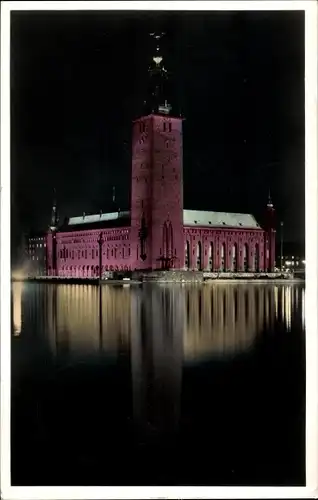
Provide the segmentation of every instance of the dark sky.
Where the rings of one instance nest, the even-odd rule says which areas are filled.
[[[53,186],[56,186],[61,217],[109,209],[112,184],[116,185],[118,203],[122,209],[129,208],[131,151],[131,121],[141,115],[147,84],[147,70],[150,54],[148,32],[159,28],[166,32],[166,65],[172,74],[176,105],[184,117],[184,186],[185,208],[243,212],[252,212],[261,220],[270,187],[278,218],[285,221],[286,239],[303,240],[304,233],[304,12],[234,12],[119,13],[91,12],[12,12],[11,70],[12,138],[12,233],[14,245],[22,231],[47,227],[50,216]]]

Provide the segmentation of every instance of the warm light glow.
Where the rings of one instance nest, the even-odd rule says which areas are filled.
[[[18,336],[21,334],[22,320],[22,296],[23,286],[24,286],[22,282],[15,282],[17,283],[13,283],[12,287],[13,301],[13,332],[14,336]]]
[[[11,275],[12,279],[17,280],[23,280],[27,278],[29,273],[30,266],[30,262],[28,260],[24,262],[20,267],[12,269]]]

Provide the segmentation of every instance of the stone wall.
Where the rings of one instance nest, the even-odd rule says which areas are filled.
[[[195,271],[169,270],[171,271],[152,271],[146,272],[136,271],[132,273],[132,279],[139,279],[145,282],[165,282],[178,283],[182,282],[187,283],[203,283],[203,272]]]
[[[203,272],[204,279],[268,279],[287,278],[291,278],[290,274],[286,273],[249,273],[221,273]]]

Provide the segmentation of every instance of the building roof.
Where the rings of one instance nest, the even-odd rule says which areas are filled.
[[[122,219],[126,218],[130,216],[130,212],[126,211],[127,212],[122,212],[118,211],[118,212],[107,213],[103,213],[90,215],[85,215],[77,217],[73,217],[68,220],[68,225],[70,226],[87,224],[98,223],[108,221],[114,221],[118,219]]]
[[[123,227],[130,226],[130,214],[129,210],[124,212],[119,212],[105,213],[73,217],[65,220],[63,224],[59,227],[59,232],[66,232],[88,230],[98,229],[117,228]]]
[[[185,226],[202,226],[209,227],[232,228],[261,229],[254,216],[250,214],[245,214],[207,211],[187,210],[183,210],[183,222]],[[124,211],[118,212],[104,213],[74,217],[69,218],[62,226],[59,231],[73,231],[87,229],[91,229],[119,227],[130,225],[130,211]]]
[[[220,212],[204,211],[190,210],[183,210],[183,221],[185,226],[206,226],[226,228],[226,227],[237,228],[241,228],[260,229],[260,226],[257,222],[253,215],[249,214],[232,213]]]

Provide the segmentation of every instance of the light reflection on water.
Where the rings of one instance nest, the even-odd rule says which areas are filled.
[[[13,350],[12,369],[13,390],[17,391],[17,402],[24,392],[21,388],[24,377],[36,372],[37,365],[53,373],[56,368],[61,371],[87,363],[96,358],[102,364],[113,362],[112,382],[129,378],[128,386],[121,382],[119,398],[132,404],[126,419],[132,419],[143,438],[158,446],[164,436],[177,434],[182,426],[186,426],[186,435],[198,433],[195,410],[206,403],[206,393],[202,381],[197,387],[188,374],[207,364],[218,366],[220,362],[230,365],[232,361],[248,355],[253,359],[253,352],[264,337],[277,338],[270,348],[258,348],[266,360],[264,370],[265,389],[260,390],[260,412],[254,420],[266,419],[266,428],[270,430],[272,413],[266,414],[262,406],[265,395],[277,412],[278,400],[266,394],[270,386],[275,393],[276,374],[287,373],[285,356],[280,349],[290,349],[293,356],[300,351],[291,346],[300,331],[305,330],[305,289],[303,285],[238,284],[174,285],[146,285],[142,287],[131,287],[76,285],[30,284],[12,283]],[[215,381],[214,368],[205,375],[205,383],[225,385],[224,394],[216,389],[212,399],[208,393],[207,400],[220,398],[213,412],[221,435],[228,436],[228,430],[222,429],[222,421],[227,419],[227,391],[231,391],[219,374]],[[237,372],[242,381],[233,380],[234,392],[229,398],[235,399],[235,390],[245,403],[243,422],[248,422],[252,412],[256,412],[254,400],[257,391],[248,388],[255,369],[249,368],[253,374],[246,377]],[[60,432],[71,409],[65,411],[65,416],[61,417],[58,404],[49,410],[53,423],[47,424],[49,436],[51,424],[58,427]],[[91,412],[93,416],[103,411],[98,407],[100,399],[108,401],[108,396],[91,386],[93,402],[99,409]],[[87,426],[87,418],[76,412],[75,419]],[[294,360],[295,368],[287,366],[291,374],[299,371],[299,363]],[[224,445],[217,444],[218,437],[213,436],[214,445],[223,451]],[[114,429],[113,434],[123,434],[122,422],[118,430]],[[253,395],[250,409],[248,393],[249,389]],[[289,394],[289,385],[284,393],[279,389],[279,394]],[[24,403],[22,411],[32,411]],[[288,402],[283,404],[288,416]],[[261,460],[265,460],[265,454],[260,452]],[[234,438],[225,437],[230,444]],[[52,390],[45,387],[44,394]],[[163,481],[170,481],[168,474]],[[289,347],[289,335],[293,338]],[[259,381],[263,385],[262,372]],[[280,338],[282,332],[289,334]],[[288,383],[293,383],[289,376]]]
[[[41,321],[46,330],[52,352],[57,353],[59,343],[67,343],[72,354],[95,352],[102,349],[110,353],[116,353],[119,347],[129,350],[135,340],[145,328],[159,338],[163,336],[169,338],[180,337],[177,344],[182,347],[182,356],[185,362],[199,360],[203,356],[225,355],[248,349],[263,329],[271,330],[276,322],[282,323],[287,331],[291,330],[293,321],[297,323],[301,316],[301,327],[305,329],[305,288],[291,285],[214,284],[202,286],[146,286],[142,288],[104,286],[100,288],[88,285],[26,285],[18,282],[12,284],[13,298],[13,335],[20,335],[23,329],[22,308],[26,308],[24,321]]]

